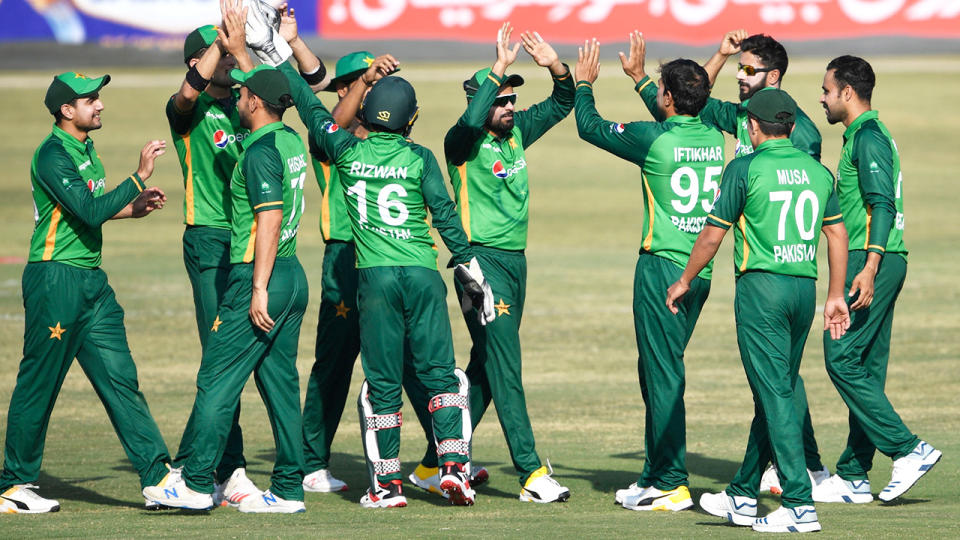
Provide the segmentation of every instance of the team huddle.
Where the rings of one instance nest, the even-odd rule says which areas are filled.
[[[365,375],[356,404],[370,484],[359,503],[368,508],[406,507],[399,453],[404,389],[425,435],[426,452],[407,480],[458,505],[472,506],[489,472],[472,464],[472,437],[492,400],[519,480],[521,502],[565,502],[571,495],[537,453],[522,386],[519,329],[525,301],[529,185],[525,150],[574,110],[580,138],[640,167],[645,209],[633,300],[640,387],[645,406],[643,469],[636,481],[614,495],[626,509],[679,511],[693,507],[685,459],[684,352],[710,290],[712,261],[727,230],[734,228],[736,338],[756,408],[742,465],[726,489],[699,498],[703,511],[761,532],[808,532],[822,529],[813,503],[867,503],[874,500],[868,477],[876,450],[893,459],[892,479],[877,497],[888,502],[908,491],[942,456],[907,428],[884,394],[893,312],[907,269],[899,153],[891,135],[870,105],[875,78],[871,65],[857,56],[837,56],[825,69],[821,100],[829,123],[846,126],[836,177],[820,163],[821,135],[780,84],[789,64],[783,46],[767,35],[730,31],[705,66],[682,58],[660,65],[658,82],[646,74],[644,37],[635,31],[620,62],[654,121],[616,123],[599,116],[592,90],[599,72],[599,44],[585,41],[573,72],[537,32],[523,32],[515,44],[509,22],[498,30],[495,63],[463,82],[468,106],[444,137],[444,157],[454,196],[451,200],[436,155],[410,138],[420,108],[394,57],[359,51],[340,58],[332,75],[298,35],[294,10],[253,0],[224,0],[222,25],[199,27],[184,40],[187,75],[165,109],[185,185],[183,259],[192,288],[202,353],[195,402],[173,459],[141,394],[120,307],[101,267],[102,224],[109,219],[145,217],[166,204],[164,192],[146,184],[167,142],[152,140],[142,148],[138,170],[111,191],[89,132],[100,128],[100,91],[111,77],[90,78],[70,71],[54,77],[43,101],[56,123],[33,157],[31,172],[36,222],[22,284],[26,314],[24,353],[11,400],[0,484],[0,513],[58,512],[60,504],[35,493],[49,417],[69,367],[76,357],[100,398],[139,477],[147,509],[236,507],[242,512],[305,512],[304,493],[348,490],[329,468],[331,445],[343,413],[357,355]],[[849,436],[832,475],[821,460],[798,367],[816,308],[817,251],[821,235],[826,239],[829,282],[823,309],[826,370],[849,410]],[[297,235],[305,209],[303,190],[311,165],[323,194],[319,224],[325,242],[315,356],[302,409],[296,363],[301,326],[308,301],[307,277],[297,258]],[[246,476],[240,415],[240,393],[252,373],[268,414],[277,450],[269,487],[262,491]],[[467,369],[456,368],[446,292],[430,227],[435,228],[452,256],[448,263],[472,343]],[[552,76],[552,95],[523,111],[514,108],[523,77],[507,73],[522,48]],[[711,89],[727,58],[738,53],[739,104],[711,98]],[[765,517],[756,517],[760,491],[780,495],[781,506]],[[308,145],[282,119],[292,105],[309,131]],[[723,131],[737,137],[735,156],[726,162]],[[316,95],[336,91],[338,104],[330,111]]]

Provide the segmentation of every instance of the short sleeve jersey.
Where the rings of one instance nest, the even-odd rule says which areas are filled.
[[[552,96],[528,109],[514,112],[514,128],[502,137],[484,128],[486,117],[505,79],[491,73],[470,101],[466,111],[446,135],[444,143],[446,162],[463,228],[472,243],[508,250],[520,250],[526,248],[529,213],[529,183],[525,150],[550,129],[568,115],[573,108],[574,86],[570,72],[561,77],[553,77],[554,84]]]
[[[144,188],[143,182],[134,174],[113,190],[106,192],[105,170],[91,138],[82,143],[56,125],[34,153],[31,165],[31,186],[34,205],[35,228],[31,240],[28,262],[56,261],[83,268],[95,268],[101,265],[102,232],[101,225],[130,203]]]
[[[721,130],[734,135],[737,139],[734,158],[741,157],[754,151],[747,129],[747,114],[746,109],[749,99],[739,103],[726,102],[711,97],[699,115],[704,123],[715,125]],[[790,136],[790,141],[798,148],[818,161],[821,157],[822,137],[812,120],[798,107],[794,129]],[[636,87],[648,109],[657,119],[661,119],[656,103],[657,86],[647,77],[639,82]],[[763,91],[773,87],[768,87],[758,91]]]
[[[585,140],[639,166],[641,171],[645,211],[643,222],[641,249],[672,261],[682,268],[687,262],[694,243],[706,220],[718,192],[724,163],[723,134],[713,127],[703,124],[698,117],[674,115],[662,122],[634,122],[625,124],[604,120],[596,111],[591,83],[580,81],[576,87],[576,117],[579,134]],[[699,275],[706,280],[711,278],[712,262]]]
[[[862,114],[850,124],[843,134],[844,142],[837,170],[837,192],[849,237],[849,249],[898,253],[906,257],[907,251],[903,238],[904,228],[904,210],[902,192],[903,179],[898,149],[886,126],[879,120],[877,111],[870,110]]]
[[[324,241],[335,241],[352,242],[353,238],[343,190],[338,169],[332,165],[330,159],[311,138],[309,142],[309,147],[314,173],[322,194],[320,218],[320,227]]]
[[[250,131],[241,127],[236,104],[239,98],[238,90],[232,89],[229,99],[219,100],[202,91],[192,110],[182,113],[177,110],[173,96],[167,103],[166,114],[182,170],[185,190],[184,209],[184,224],[230,229],[230,179],[242,150],[242,142]]]
[[[232,207],[231,224],[231,263],[249,263],[254,260],[257,229],[256,214],[270,210],[282,210],[282,219],[277,254],[278,258],[296,255],[296,240],[300,219],[305,209],[303,186],[307,173],[307,156],[299,133],[279,122],[274,122],[258,129],[245,139],[243,157],[235,169],[231,182]]]
[[[721,192],[708,219],[708,224],[727,229],[735,226],[734,262],[736,275],[751,271],[763,271],[792,276],[817,278],[816,254],[822,226],[842,223],[842,218],[834,189],[832,174],[816,160],[794,147],[786,138],[767,140],[756,148],[755,152],[731,161],[724,172]]]

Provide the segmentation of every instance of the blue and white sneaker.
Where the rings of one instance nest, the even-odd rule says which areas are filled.
[[[815,508],[811,505],[792,508],[780,507],[763,518],[757,518],[752,525],[753,531],[764,532],[814,532],[822,530]]]
[[[274,494],[273,495],[269,489],[261,493],[246,497],[238,504],[238,511],[245,513],[300,513],[305,512],[305,506],[303,501],[289,500],[284,499]]]
[[[740,496],[731,496],[723,491],[719,493],[704,493],[699,500],[700,507],[709,514],[726,519],[732,524],[740,526],[752,526],[756,518],[757,510],[757,499]]]
[[[894,461],[892,471],[891,480],[878,496],[881,501],[888,502],[898,497],[907,491],[927,472],[937,463],[942,456],[941,452],[924,441],[920,441],[911,453]]]
[[[869,503],[873,501],[869,479],[847,481],[838,475],[834,475],[820,483],[812,485],[812,497],[815,502],[832,503],[847,503],[860,504]]]
[[[180,469],[172,469],[157,485],[145,487],[142,492],[143,496],[149,501],[167,507],[195,510],[211,510],[214,506],[213,498],[211,494],[200,493],[188,488],[180,473]]]

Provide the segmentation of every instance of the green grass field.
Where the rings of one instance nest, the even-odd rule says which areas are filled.
[[[292,516],[254,516],[222,508],[204,515],[144,511],[138,481],[91,386],[76,365],[69,374],[50,423],[39,493],[59,500],[63,509],[57,514],[0,516],[0,538],[73,537],[604,537],[728,537],[750,534],[696,510],[674,514],[632,513],[613,504],[613,491],[634,481],[642,466],[643,405],[636,377],[636,355],[631,312],[632,281],[643,211],[638,169],[579,140],[573,119],[569,117],[528,151],[532,193],[529,247],[529,285],[523,333],[525,389],[541,457],[551,459],[558,479],[573,491],[569,503],[542,506],[517,502],[519,487],[492,407],[474,438],[474,460],[491,470],[491,483],[480,488],[476,507],[455,508],[408,485],[409,507],[393,511],[368,511],[356,504],[367,484],[352,396],[333,449],[332,470],[352,487],[344,494],[307,494],[307,514]],[[960,534],[958,501],[960,441],[960,324],[956,237],[957,124],[956,88],[960,88],[960,57],[900,57],[875,60],[879,79],[873,102],[898,142],[903,162],[910,270],[897,313],[886,392],[910,428],[945,453],[940,464],[896,505],[817,506],[827,537],[949,537]],[[193,402],[200,353],[189,286],[181,259],[183,181],[172,148],[149,183],[164,188],[171,199],[166,209],[144,220],[106,224],[104,266],[126,312],[126,326],[144,394],[173,453]],[[711,294],[687,352],[688,465],[693,496],[722,489],[739,465],[754,407],[737,351],[733,315],[732,240],[722,246]],[[0,149],[0,259],[0,355],[0,429],[5,429],[7,408],[21,354],[23,326],[20,277],[33,224],[29,179],[30,156],[51,125],[41,101],[51,73],[0,73],[0,102],[7,135]],[[116,68],[104,93],[103,129],[94,134],[112,186],[136,167],[138,151],[148,138],[170,138],[162,108],[183,77],[179,69],[148,72]],[[465,107],[459,84],[477,65],[404,64],[402,74],[416,86],[422,110],[413,137],[442,156],[442,136]],[[802,370],[824,462],[832,469],[847,435],[847,411],[824,371],[818,318],[811,333]],[[314,287],[300,342],[300,371],[304,378],[312,363],[323,244],[318,228],[320,192],[315,184],[307,190],[308,212],[299,236],[299,256]],[[825,58],[794,61],[784,86],[818,124],[824,137],[823,162],[835,169],[843,127],[827,125],[817,101]],[[602,51],[602,77],[596,86],[598,108],[605,118],[622,122],[650,119],[629,80],[621,74],[614,50]],[[251,478],[265,489],[273,459],[273,441],[260,399],[251,383],[243,393],[243,427]],[[517,69],[529,82],[520,91],[520,106],[528,106],[548,93],[549,78],[524,57]],[[423,437],[414,421],[407,424],[401,453],[407,474],[423,452]],[[464,366],[470,342],[452,294],[449,301],[459,365]],[[875,494],[889,479],[890,460],[879,454],[871,478]],[[736,98],[732,66],[728,64],[715,89],[719,98]],[[777,498],[762,496],[760,513],[777,508]],[[351,395],[355,396],[363,376],[357,363]],[[294,112],[286,120],[303,131]]]

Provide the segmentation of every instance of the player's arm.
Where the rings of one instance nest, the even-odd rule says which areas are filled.
[[[853,163],[857,167],[859,184],[863,200],[871,210],[871,219],[867,250],[882,256],[894,223],[896,213],[895,194],[897,179],[893,177],[893,150],[889,139],[878,129],[862,129],[857,133],[853,148]]]
[[[618,53],[624,73],[634,81],[634,89],[642,99],[647,109],[656,121],[663,121],[665,118],[657,103],[657,97],[658,85],[645,73],[645,42],[641,33],[635,30],[629,34],[630,45],[629,54]]]
[[[827,241],[828,253],[829,280],[827,297],[824,307],[824,331],[829,331],[832,339],[837,339],[845,333],[850,324],[849,310],[843,295],[846,275],[848,252],[848,236],[840,212],[839,204],[835,192],[831,192],[826,205],[822,225],[822,231]]]
[[[301,119],[308,129],[310,138],[314,140],[318,148],[334,162],[348,149],[360,141],[354,135],[339,127],[330,113],[295,69],[287,62],[277,68],[286,76],[291,89],[291,93],[299,115]]]
[[[250,318],[254,325],[265,332],[269,332],[275,324],[268,312],[268,297],[267,288],[273,268],[278,246],[282,221],[283,203],[283,161],[276,148],[266,145],[253,145],[247,152],[242,163],[245,187],[256,222],[256,237],[254,241],[254,269],[252,281],[252,296],[249,311]]]
[[[322,90],[328,86],[330,81],[325,65],[309,48],[299,35],[294,8],[288,8],[288,3],[282,3],[278,9],[280,16],[280,35],[290,46],[293,52],[293,56],[298,63],[300,74],[309,85],[314,92]]]
[[[743,40],[749,36],[746,30],[741,29],[732,31],[725,34],[718,49],[714,54],[703,66],[704,70],[707,72],[711,88],[715,84],[717,76],[729,57],[740,52],[741,50],[740,46]]]
[[[573,77],[567,65],[561,62],[555,50],[536,32],[523,32],[521,36],[521,44],[539,66],[548,68],[553,82],[552,93],[548,98],[524,110],[515,112],[515,124],[520,128],[524,149],[531,145],[550,129],[566,117],[573,110],[575,87]]]
[[[377,57],[363,74],[350,84],[347,95],[334,106],[332,113],[336,123],[343,126],[349,126],[359,111],[368,90],[378,81],[394,72],[400,64],[392,55],[387,54]]]
[[[473,256],[472,249],[461,224],[459,216],[456,212],[455,204],[451,199],[444,185],[443,176],[433,153],[421,146],[414,146],[414,151],[423,159],[423,177],[421,181],[421,188],[425,203],[432,217],[432,226],[437,229],[447,248],[452,254],[454,263],[467,263]]]
[[[187,133],[185,127],[189,129],[189,121],[192,117],[192,111],[199,96],[206,88],[213,76],[216,68],[222,57],[224,52],[218,39],[209,47],[195,64],[190,67],[184,79],[178,92],[172,98],[171,103],[168,107],[167,115],[172,127],[177,134]]]

